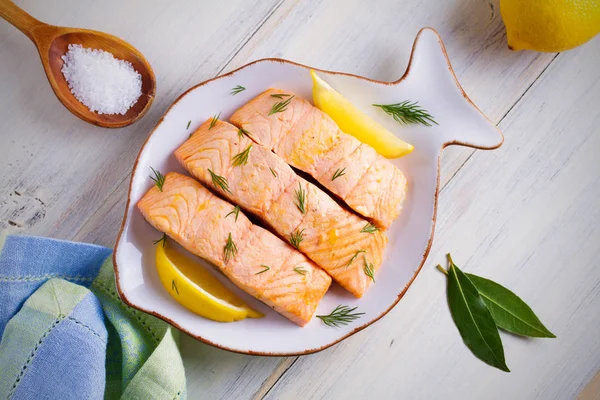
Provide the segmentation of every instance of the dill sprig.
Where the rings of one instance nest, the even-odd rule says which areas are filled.
[[[298,249],[300,244],[303,240],[303,235],[304,229],[300,230],[302,231],[296,231],[291,234],[290,238],[290,242],[292,245],[293,246]]]
[[[295,266],[294,271],[297,273],[301,275],[305,275],[307,271],[302,267],[296,267]]]
[[[346,168],[340,169],[338,168],[333,175],[331,179],[331,181],[333,181],[339,177],[340,177],[346,174],[345,173]]]
[[[422,124],[426,126],[430,126],[434,124],[438,125],[432,116],[424,109],[419,106],[417,101],[411,102],[407,100],[400,103],[384,105],[380,104],[373,104],[373,106],[378,107],[394,118],[398,122],[402,124]]]
[[[378,228],[371,223],[369,221],[361,230],[360,232],[363,233],[374,233],[379,230],[378,229]]]
[[[270,97],[277,98],[281,100],[285,98],[286,97],[292,96],[289,94],[271,94]]]
[[[299,186],[298,190],[295,190],[296,202],[296,204],[298,208],[301,212],[302,214],[306,214],[306,210],[305,206],[306,200],[306,191],[301,187],[301,183],[299,181]]]
[[[277,177],[277,175],[274,170],[270,167],[269,168],[271,172],[274,177]]]
[[[265,268],[264,269],[254,274],[257,275],[261,274],[263,273],[271,269],[270,268],[270,267],[266,265],[262,264],[261,263],[261,267]]]
[[[219,112],[219,114],[214,115],[209,126],[208,130],[212,129],[216,124],[219,119],[221,112]]]
[[[291,101],[295,96],[291,96],[285,100],[275,103],[272,108],[268,115],[270,116],[271,115],[277,113],[284,112],[287,108]]]
[[[225,217],[226,218],[230,215],[234,215],[234,220],[237,221],[240,210],[240,207],[236,205],[232,211],[228,213]]]
[[[162,237],[160,239],[153,241],[153,244],[156,245],[161,242],[162,242],[163,247],[165,247],[167,242],[167,236],[165,232]]]
[[[237,254],[238,250],[237,247],[234,242],[233,242],[231,233],[230,232],[226,243],[224,247],[224,262],[226,263]]]
[[[328,315],[317,315],[316,317],[322,320],[327,326],[334,327],[339,327],[343,325],[346,325],[364,315],[364,313],[357,313],[353,312],[358,308],[356,307],[350,308],[349,306],[343,305],[339,305]]]
[[[215,174],[211,169],[208,169],[209,173],[211,174],[212,182],[215,187],[218,187],[225,192],[232,194],[228,186],[228,182],[227,182],[226,178],[223,177]]]
[[[241,140],[244,136],[251,138],[251,134],[246,130],[243,128],[239,128],[238,131],[238,135]]]
[[[192,121],[190,120],[189,120],[186,127],[186,130],[189,129],[190,126]]]
[[[235,166],[241,166],[247,164],[250,151],[251,150],[253,146],[249,145],[245,150],[236,155],[232,158],[232,165]]]
[[[360,251],[356,251],[356,253],[352,256],[350,260],[346,266],[347,267],[351,265],[353,261],[357,258],[360,253],[366,253],[366,251],[364,250],[358,250]]]
[[[156,185],[161,192],[163,191],[163,186],[165,181],[165,177],[161,172],[156,170],[152,167],[150,167],[154,174],[154,177],[150,176],[150,179],[155,182]]]
[[[375,283],[374,274],[375,273],[373,264],[368,262],[365,256],[364,258],[364,265],[363,270],[366,275],[370,278],[372,279],[373,283]]]
[[[231,89],[230,95],[236,95],[245,90],[246,90],[246,88],[240,85],[238,85]]]

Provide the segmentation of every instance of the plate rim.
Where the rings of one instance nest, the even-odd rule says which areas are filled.
[[[406,70],[398,80],[389,82],[376,80],[349,73],[313,68],[309,66],[282,58],[264,58],[253,61],[233,70],[202,82],[184,91],[165,111],[146,138],[139,151],[132,168],[132,173],[129,184],[125,211],[115,243],[112,257],[117,291],[124,303],[133,308],[156,317],[164,321],[197,340],[217,348],[239,354],[275,357],[284,357],[306,355],[322,351],[338,343],[359,332],[378,321],[390,312],[404,296],[420,272],[428,257],[434,238],[437,214],[440,179],[440,166],[441,156],[445,148],[452,145],[458,145],[481,150],[493,150],[498,148],[504,143],[504,135],[497,125],[490,120],[473,102],[468,96],[459,82],[450,62],[447,52],[440,35],[434,28],[425,27],[420,29],[414,41]],[[379,315],[364,324],[357,327],[348,333],[332,342],[317,348],[310,349],[300,352],[266,352],[236,349],[215,343],[182,327],[171,319],[157,312],[151,311],[130,301],[121,288],[119,277],[119,267],[117,261],[118,248],[129,216],[132,186],[140,157],[149,140],[174,106],[190,92],[213,81],[230,76],[247,67],[264,62],[276,62],[284,64],[289,64],[330,74],[348,76],[379,84],[390,86],[397,85],[407,78],[410,72],[416,47],[422,34],[428,30],[436,35],[447,64],[449,71],[462,95],[499,133],[500,139],[498,144],[490,146],[480,146],[458,140],[451,140],[443,143],[439,151],[437,162],[437,177],[434,198],[434,203],[430,237],[420,263],[410,280],[402,289],[393,303]]]

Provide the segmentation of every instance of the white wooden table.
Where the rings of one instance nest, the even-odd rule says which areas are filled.
[[[428,261],[403,300],[383,320],[328,350],[304,357],[272,358],[238,355],[215,349],[186,337],[182,342],[190,399],[309,398],[346,399],[420,399],[447,398],[468,399],[572,399],[586,387],[588,399],[600,396],[599,378],[592,379],[600,369],[600,71],[600,38],[561,55],[508,51],[498,1],[466,0],[346,0],[176,1],[64,0],[48,1],[23,0],[16,3],[44,22],[102,30],[120,36],[141,50],[153,66],[158,82],[157,97],[148,115],[135,125],[119,130],[105,130],[81,122],[60,105],[48,85],[32,43],[6,22],[0,23],[0,230],[113,245],[122,217],[131,168],[141,144],[170,103],[188,87],[261,57],[280,57],[321,68],[348,72],[381,80],[394,80],[403,74],[416,32],[423,26],[435,27],[443,38],[459,79],[474,102],[504,131],[506,142],[499,150],[488,152],[456,147],[447,148],[442,159],[443,170],[435,239]],[[478,362],[463,344],[449,314],[445,296],[445,277],[433,268],[448,251],[464,270],[484,275],[507,286],[523,297],[558,338],[553,340],[527,340],[503,334],[510,375]]]

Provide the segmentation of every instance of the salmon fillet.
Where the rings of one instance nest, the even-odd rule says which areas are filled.
[[[192,178],[176,173],[168,173],[161,191],[154,185],[137,204],[145,219],[158,230],[166,234],[192,253],[214,264],[238,287],[269,306],[282,315],[302,327],[311,320],[320,301],[330,287],[331,278],[311,261],[270,232],[254,224],[241,212],[235,213],[234,206],[216,196]],[[238,252],[226,253],[225,246],[230,236]],[[260,274],[265,266],[269,266],[268,270]]]
[[[186,142],[175,151],[175,155],[182,166],[201,182],[258,217],[281,237],[294,245],[328,273],[343,287],[357,297],[362,297],[373,279],[365,271],[373,270],[373,275],[381,265],[387,238],[381,231],[363,232],[368,222],[346,210],[319,188],[296,175],[288,164],[268,149],[254,142],[232,125],[221,121],[212,124],[207,120]]]
[[[292,166],[307,173],[345,202],[349,207],[370,220],[379,228],[387,229],[401,212],[406,193],[406,179],[402,172],[372,148],[340,130],[333,120],[325,113],[313,106],[307,101],[292,93],[270,88],[237,110],[230,119],[232,123],[248,132],[253,140],[273,151]],[[292,97],[285,111],[268,115],[277,102],[288,100]]]

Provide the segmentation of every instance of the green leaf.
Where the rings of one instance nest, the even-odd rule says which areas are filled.
[[[498,327],[505,330],[521,336],[553,338],[557,337],[545,327],[532,310],[526,303],[510,290],[488,279],[466,273],[467,276],[475,286],[486,304]]]
[[[448,287],[447,294],[450,311],[454,321],[465,344],[473,353],[478,358],[488,364],[504,371],[510,372],[505,362],[503,347],[496,324],[484,301],[471,281],[457,266],[453,264],[449,256],[450,266],[448,273]]]

